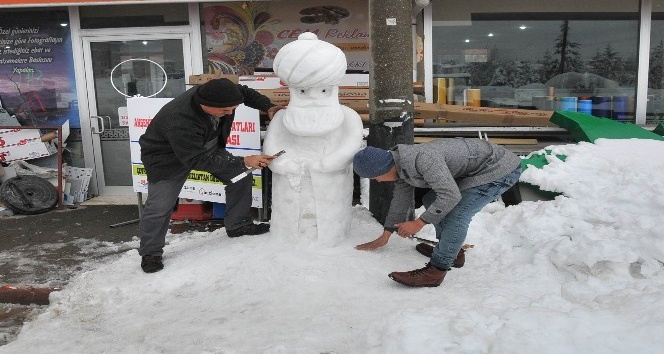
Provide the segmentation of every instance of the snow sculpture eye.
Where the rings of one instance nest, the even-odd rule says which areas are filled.
[[[302,88],[300,91],[301,94],[304,94],[305,92],[304,88],[303,90]]]

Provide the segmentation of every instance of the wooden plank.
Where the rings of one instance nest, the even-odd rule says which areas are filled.
[[[539,143],[537,139],[531,138],[491,138],[491,136],[488,140],[493,143],[497,144],[506,145],[534,145]]]
[[[496,144],[505,145],[533,145],[538,144],[538,140],[529,138],[489,138],[489,141]],[[414,138],[414,143],[425,143],[438,139],[440,138],[434,137],[426,137],[418,136]]]

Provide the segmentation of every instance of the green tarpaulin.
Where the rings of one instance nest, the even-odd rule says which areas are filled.
[[[521,195],[532,195],[537,196],[536,200],[551,200],[562,193],[543,190],[539,186],[520,181],[518,184]],[[525,171],[530,165],[534,168],[541,168],[548,164],[547,156],[552,154],[552,150],[544,150],[544,153],[533,154],[527,158],[523,158],[521,161],[521,168]],[[568,157],[565,155],[557,154],[554,156],[563,161]]]
[[[544,154],[533,154],[527,158],[521,159],[521,166],[524,171],[529,165],[531,165],[537,168],[541,168],[549,163],[548,162],[545,155],[551,155],[552,151],[550,150],[544,150]],[[556,156],[559,160],[565,161],[566,155],[557,154]]]
[[[550,120],[553,123],[569,131],[573,138],[577,141],[581,141],[594,142],[597,138],[618,139],[625,139],[634,138],[658,140],[664,141],[664,136],[652,132],[632,123],[625,122],[621,122],[606,118],[601,118],[582,113],[565,111],[555,111]]]
[[[653,131],[653,133],[657,134],[661,136],[664,136],[664,123],[661,123],[657,125]]]

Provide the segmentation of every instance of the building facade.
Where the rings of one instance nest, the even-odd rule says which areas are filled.
[[[271,72],[272,61],[279,48],[307,30],[340,47],[348,57],[348,73],[370,75],[370,27],[369,0],[197,1],[86,1],[6,0],[0,7],[0,105],[26,125],[56,125],[68,120],[71,128],[64,159],[72,166],[95,168],[90,190],[93,195],[131,194],[130,148],[125,98],[137,95],[148,97],[174,97],[189,88],[188,75],[206,73],[257,75]],[[413,64],[413,80],[424,83],[424,101],[458,105],[477,104],[481,106],[545,110],[570,109],[643,125],[657,124],[664,121],[664,0],[604,0],[543,2],[526,0],[486,1],[433,0],[413,17]]]

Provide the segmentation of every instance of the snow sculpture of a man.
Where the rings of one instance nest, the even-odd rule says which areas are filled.
[[[271,231],[273,235],[294,240],[307,240],[326,245],[335,245],[348,233],[351,221],[353,184],[352,160],[355,153],[361,149],[363,138],[363,124],[357,112],[338,103],[339,83],[345,73],[347,65],[344,53],[334,45],[318,39],[314,33],[307,32],[300,35],[297,40],[283,46],[274,58],[273,69],[280,79],[288,85],[291,98],[287,108],[278,112],[269,125],[264,143],[264,153],[272,155],[284,149],[286,153],[271,162],[270,167],[273,173]]]

